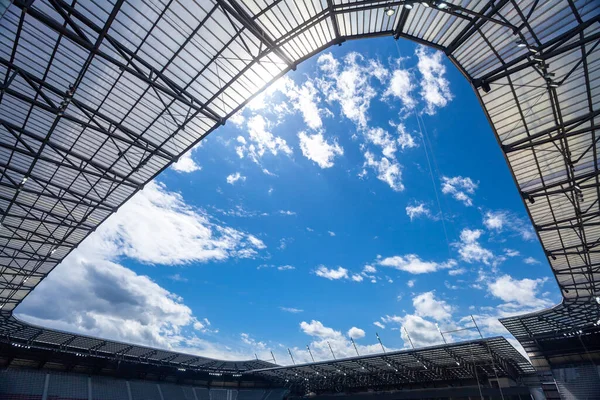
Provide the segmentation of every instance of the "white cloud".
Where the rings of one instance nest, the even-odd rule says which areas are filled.
[[[458,268],[456,269],[455,269],[448,271],[448,273],[450,276],[454,276],[461,275],[467,272],[465,268]]]
[[[415,218],[422,216],[428,217],[432,216],[430,210],[426,207],[424,203],[419,203],[418,205],[408,206],[406,208],[406,212],[412,222]]]
[[[363,166],[368,166],[372,168],[376,171],[378,179],[386,183],[395,191],[400,191],[404,190],[404,186],[402,183],[402,175],[399,164],[395,159],[389,160],[384,156],[380,160],[376,160],[374,154],[368,151],[364,153],[365,158],[365,162]]]
[[[332,358],[330,346],[337,358],[342,358],[356,355],[355,349],[350,340],[339,331],[329,327],[324,326],[320,321],[312,320],[311,323],[303,321],[300,325],[301,330],[306,334],[311,336],[315,339],[310,343],[310,348],[315,359],[318,361]],[[356,343],[360,355],[367,354],[381,353],[381,348],[379,343],[375,343],[364,345]],[[292,351],[297,362],[310,362],[311,358],[307,350],[300,348],[293,348]],[[391,348],[388,350],[395,350]]]
[[[280,307],[281,310],[290,313],[302,313],[304,310],[296,308],[290,307]]]
[[[283,266],[278,266],[277,269],[281,271],[290,270],[295,270],[295,267],[294,267],[290,265],[281,265]]]
[[[243,115],[242,111],[238,111],[227,120],[231,122],[236,126],[239,127],[242,127],[245,121],[245,117]]]
[[[241,175],[239,172],[235,172],[235,173],[228,175],[226,179],[227,183],[232,185],[236,183],[238,181],[242,181],[243,183],[246,179],[246,177]]]
[[[500,231],[506,223],[507,214],[503,212],[487,212],[484,217],[483,223],[488,229],[492,230],[496,230]]]
[[[266,248],[266,246],[263,241],[259,239],[252,235],[248,235],[248,240],[252,245],[254,247],[258,249],[262,249]]]
[[[383,155],[388,158],[393,158],[395,153],[397,150],[396,144],[396,140],[391,136],[389,132],[379,127],[369,128],[365,131],[365,137],[368,142],[377,146],[381,147]]]
[[[275,156],[281,152],[287,155],[292,155],[292,150],[284,139],[275,135],[269,131],[269,122],[261,115],[254,115],[247,121],[248,133],[248,140],[241,136],[237,137],[238,145],[235,150],[241,159],[247,155],[255,162],[258,163],[265,153],[268,152]]]
[[[293,108],[300,111],[307,126],[312,129],[318,129],[322,127],[322,121],[318,104],[320,100],[318,96],[318,92],[312,81],[306,81],[302,86],[298,87],[291,79],[287,78],[284,93],[291,101]]]
[[[484,231],[480,230],[473,230],[465,228],[461,231],[459,243],[455,244],[458,248],[461,259],[469,263],[480,262],[489,265],[494,259],[493,253],[489,250],[482,247],[478,240]]]
[[[334,157],[343,155],[343,148],[335,141],[331,144],[326,141],[322,133],[320,132],[313,135],[306,134],[305,132],[300,132],[298,135],[302,152],[305,157],[315,162],[320,168],[329,168],[333,166]]]
[[[178,161],[173,164],[172,163],[172,167],[175,171],[183,173],[189,173],[201,170],[201,168],[191,157],[193,149],[191,150],[182,155],[178,160]]]
[[[137,274],[131,270],[111,261],[91,258],[88,248],[90,241],[86,241],[66,258],[36,289],[22,304],[17,310],[19,317],[33,323],[52,328],[83,333],[89,335],[131,343],[171,348],[181,341],[180,335],[183,329],[192,327],[197,320],[189,307],[184,304],[181,298],[156,284],[149,277]],[[61,298],[60,303],[55,300]]]
[[[363,276],[359,274],[353,274],[351,278],[352,280],[353,281],[358,282],[362,282],[363,280]]]
[[[328,234],[333,237],[335,237],[336,236],[335,232],[331,231],[328,231]]]
[[[179,193],[169,192],[161,183],[151,182],[110,217],[57,267],[22,304],[17,311],[24,318],[36,324],[110,339],[183,351],[215,357],[235,358],[248,356],[235,350],[228,351],[221,346],[198,337],[197,333],[209,332],[210,321],[196,318],[181,297],[159,286],[148,277],[137,273],[117,263],[120,258],[127,257],[144,264],[178,265],[193,262],[221,261],[230,258],[253,256],[259,250],[246,233],[216,223],[203,211],[187,205]],[[181,281],[186,280],[176,273],[171,279]],[[55,299],[64,297],[58,304]],[[50,303],[56,307],[46,307]]]
[[[540,264],[540,261],[532,257],[528,257],[523,260],[524,262],[525,263],[530,265],[535,264]]]
[[[247,234],[229,227],[220,225],[211,221],[211,217],[202,210],[188,206],[180,194],[168,191],[164,185],[154,182],[150,182],[98,228],[96,232],[87,242],[91,242],[88,248],[95,251],[101,259],[111,259],[121,256],[131,257],[143,263],[160,264],[184,264],[194,261],[203,262],[221,260],[237,256],[251,256],[255,249]]]
[[[402,124],[398,124],[396,125],[392,125],[396,127],[398,134],[397,142],[403,151],[407,148],[413,148],[418,146],[413,136],[407,132],[405,126]]]
[[[417,68],[422,76],[420,83],[421,89],[420,94],[422,98],[426,103],[426,107],[425,112],[431,115],[435,113],[436,109],[446,106],[448,102],[452,100],[453,96],[450,90],[449,83],[445,76],[446,69],[442,61],[443,53],[438,51],[430,51],[424,46],[418,46],[415,52],[418,58]]]
[[[184,277],[177,273],[178,274],[176,274],[169,276],[169,280],[170,279],[176,282],[188,282],[188,279]]]
[[[384,93],[383,97],[395,97],[399,99],[407,109],[411,109],[415,107],[416,103],[415,99],[411,96],[411,92],[415,89],[415,85],[411,81],[412,77],[408,70],[397,69],[393,71],[389,84]]]
[[[464,178],[460,176],[450,178],[443,175],[442,180],[442,193],[452,195],[452,197],[459,201],[463,202],[464,205],[468,206],[472,206],[472,199],[469,195],[473,195],[478,186],[478,184],[474,182],[468,177]]]
[[[341,332],[325,326],[319,321],[313,320],[309,323],[302,321],[300,327],[304,333],[311,336],[315,336],[321,338],[338,338],[342,337]]]
[[[243,343],[247,344],[248,345],[252,348],[262,350],[266,349],[267,346],[266,343],[253,339],[249,334],[245,333],[241,333],[240,337]]]
[[[450,319],[453,311],[453,307],[447,304],[445,301],[436,299],[433,291],[429,291],[413,297],[413,305],[415,309],[416,315],[424,317],[430,317],[438,321]]]
[[[279,210],[278,213],[282,215],[292,216],[297,214],[295,213],[297,212],[295,212],[288,210]]]
[[[441,269],[445,269],[454,267],[457,261],[451,260],[443,263],[439,263],[431,261],[422,261],[417,255],[411,254],[401,256],[396,256],[388,257],[378,261],[378,264],[386,267],[390,267],[413,274],[420,274],[434,272]]]
[[[373,322],[373,326],[374,325],[382,329],[385,329],[386,328],[385,325],[378,321],[374,321],[376,322]]]
[[[520,252],[516,250],[510,249],[504,249],[505,255],[508,257],[515,257],[520,255]]]
[[[331,280],[348,279],[348,270],[340,266],[336,269],[329,269],[321,264],[314,273],[318,276]]]
[[[325,53],[319,56],[317,62],[323,74],[317,81],[319,87],[323,92],[328,103],[339,103],[343,115],[355,123],[361,129],[367,126],[368,117],[367,113],[372,99],[376,96],[376,91],[371,84],[371,80],[375,78],[381,81],[390,74],[378,61],[372,60],[366,61],[360,54],[353,52],[346,55],[341,63],[333,57],[332,53]]]
[[[406,283],[408,287],[412,288],[413,287],[414,287],[416,281],[414,280],[408,280]]]
[[[400,329],[401,337],[405,343],[405,347],[410,348],[410,340],[415,347],[421,347],[434,345],[444,343],[434,323],[425,319],[420,316],[408,314],[403,317],[395,316],[387,316],[382,318],[383,322],[392,323],[396,323],[401,325]]]
[[[521,280],[513,278],[509,275],[504,275],[491,282],[488,283],[488,289],[492,295],[506,302],[505,306],[509,308],[527,307],[528,308],[541,308],[550,306],[552,303],[546,299],[541,299],[537,297],[538,293],[543,285],[547,280],[547,278],[531,279],[526,278]]]
[[[373,274],[377,272],[377,270],[374,266],[370,265],[365,265],[365,268],[364,266],[363,271],[364,273]]]
[[[507,230],[520,236],[524,240],[535,240],[535,233],[531,224],[528,220],[526,221],[513,214],[508,211],[489,211],[484,214],[483,222],[487,229],[499,233]]]
[[[356,327],[351,327],[347,333],[348,336],[353,339],[359,339],[365,337],[365,331],[361,329]]]

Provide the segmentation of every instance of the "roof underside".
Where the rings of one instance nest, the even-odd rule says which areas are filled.
[[[0,311],[3,321],[0,331],[6,336],[34,329],[30,343],[45,337],[56,347],[77,340],[17,322],[11,314],[17,305],[81,241],[139,189],[229,117],[270,82],[328,46],[349,39],[383,35],[408,38],[441,49],[473,84],[501,145],[563,295],[564,303],[533,318],[516,318],[517,324],[506,324],[518,339],[582,327],[590,328],[600,317],[600,309],[590,304],[600,292],[600,214],[596,123],[598,116],[600,18],[599,3],[593,0],[451,1],[445,10],[416,3],[410,10],[403,1],[287,0],[75,0],[14,0],[0,21],[0,221]],[[103,348],[114,355],[123,354],[105,344]],[[388,17],[383,8],[392,7],[396,12]],[[100,347],[84,346],[89,352]]]

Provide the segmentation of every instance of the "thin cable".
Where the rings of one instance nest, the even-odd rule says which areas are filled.
[[[433,168],[432,168],[426,143],[424,137],[423,130],[420,123],[418,114],[416,114],[417,121],[419,128],[421,138],[425,152],[429,168],[432,183],[435,194],[438,207],[441,217],[444,232],[447,244],[449,257],[451,256],[451,249],[446,227],[445,222],[445,217],[441,205],[437,189],[437,187],[433,172]],[[423,125],[424,128],[424,122]]]

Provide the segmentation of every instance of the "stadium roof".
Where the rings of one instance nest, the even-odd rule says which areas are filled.
[[[80,242],[138,190],[216,128],[270,82],[328,46],[351,39],[386,35],[414,40],[443,51],[473,85],[496,134],[564,297],[562,305],[543,313],[542,320],[518,319],[519,324],[506,324],[519,337],[558,332],[566,314],[569,328],[590,327],[600,318],[600,309],[593,303],[600,292],[600,211],[596,123],[598,116],[600,4],[592,0],[454,1],[296,0],[161,0],[112,1],[14,0],[0,19],[0,214],[0,330],[7,336],[25,324],[15,322],[12,312],[28,293]]]
[[[517,380],[522,376],[535,373],[535,368],[503,337],[491,338],[410,350],[389,352],[382,354],[294,365],[285,367],[275,367],[251,371],[250,372],[290,387],[298,386],[312,390],[331,390],[338,386],[346,388],[395,386],[444,381],[451,382],[466,380],[485,381],[490,378],[508,377]]]

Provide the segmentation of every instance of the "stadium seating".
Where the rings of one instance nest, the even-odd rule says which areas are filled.
[[[288,393],[286,389],[235,389],[194,387],[187,385],[137,380],[127,380],[108,377],[83,375],[79,374],[20,369],[6,369],[0,371],[0,400],[152,400],[283,400]]]

